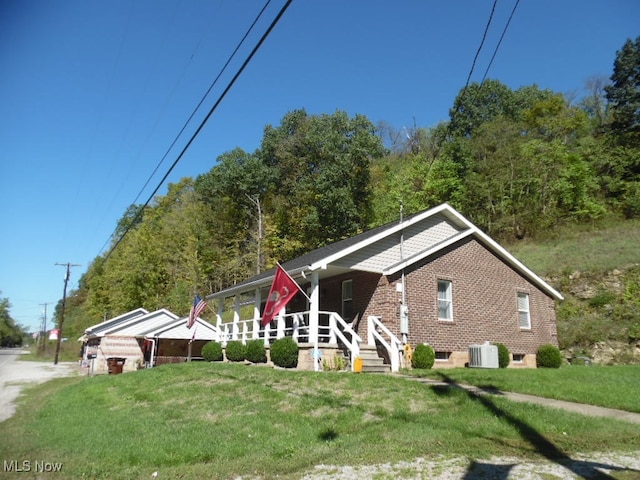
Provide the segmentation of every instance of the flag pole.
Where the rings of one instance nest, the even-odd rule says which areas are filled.
[[[300,292],[306,297],[309,302],[311,302],[311,300],[309,296],[302,289],[298,283],[282,266],[279,262],[276,262],[277,266],[281,268],[282,270],[292,282],[296,284]]]

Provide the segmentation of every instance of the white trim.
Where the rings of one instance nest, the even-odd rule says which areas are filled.
[[[291,276],[301,276],[306,271],[316,272],[327,269],[332,263],[398,232],[437,214],[442,214],[458,228],[461,232],[436,245],[400,262],[388,266],[381,271],[382,275],[390,275],[416,262],[436,253],[462,239],[473,236],[489,250],[517,272],[545,293],[557,300],[564,300],[563,296],[540,277],[528,268],[501,246],[449,205],[445,203],[439,206],[416,215],[402,222],[392,225],[378,233],[309,265],[286,272]],[[209,299],[230,297],[239,292],[249,291],[259,286],[266,286],[272,283],[273,275],[219,291],[204,298]]]

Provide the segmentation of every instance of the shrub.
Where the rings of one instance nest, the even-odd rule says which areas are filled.
[[[510,362],[510,356],[508,348],[502,343],[497,343],[496,345],[498,349],[498,360],[499,368],[507,368]]]
[[[432,347],[428,345],[422,344],[418,344],[414,350],[411,363],[413,368],[424,369],[429,369],[433,367],[435,359],[435,353]]]
[[[205,361],[209,361],[210,362],[215,361],[219,361],[223,360],[223,351],[222,347],[220,343],[213,341],[206,343],[202,348],[201,353]]]
[[[562,363],[562,356],[559,349],[553,345],[547,344],[539,347],[536,353],[536,361],[537,367],[542,368],[559,368]]]
[[[225,349],[227,361],[235,362],[242,362],[245,358],[245,354],[246,348],[241,342],[236,340],[228,341]]]
[[[285,368],[292,368],[297,367],[298,359],[298,346],[294,340],[290,337],[284,337],[273,342],[270,349],[271,361],[277,366]]]
[[[266,352],[263,341],[258,339],[247,341],[245,356],[247,360],[253,363],[264,363],[267,361]]]

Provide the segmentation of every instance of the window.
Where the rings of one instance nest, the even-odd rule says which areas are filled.
[[[438,280],[438,319],[440,320],[453,321],[452,310],[452,285],[451,281],[443,280]]]
[[[346,280],[342,282],[342,318],[345,320],[351,320],[353,315],[352,308],[352,296],[353,284],[352,280]]]
[[[523,363],[524,361],[525,355],[523,354],[513,354],[513,363]]]
[[[521,329],[531,329],[530,313],[529,306],[529,293],[518,293],[517,304],[518,302],[518,310],[519,324]]]
[[[444,362],[449,361],[449,358],[451,354],[451,352],[437,351],[435,353],[435,361],[438,362]]]

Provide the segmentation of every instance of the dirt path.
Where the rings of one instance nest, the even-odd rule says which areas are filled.
[[[0,349],[0,422],[10,418],[15,412],[15,402],[24,386],[31,383],[42,383],[53,378],[79,374],[76,362],[62,362],[54,365],[50,362],[19,361],[22,351],[14,349]]]

